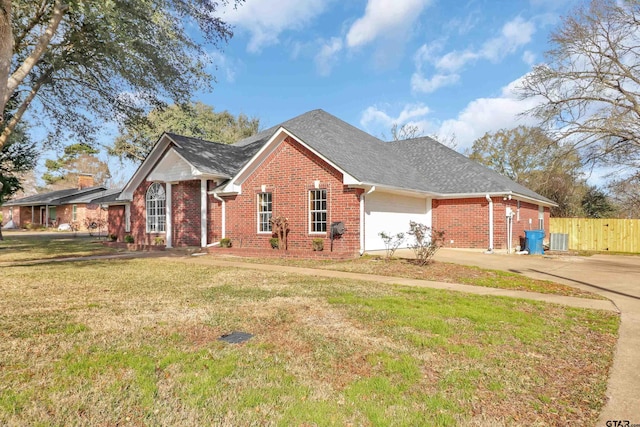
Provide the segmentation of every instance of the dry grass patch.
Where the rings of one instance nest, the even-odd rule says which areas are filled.
[[[103,255],[115,253],[118,250],[102,245],[104,238],[74,236],[73,234],[65,233],[61,233],[55,236],[47,235],[33,235],[25,236],[17,234],[17,232],[12,232],[8,233],[4,233],[5,240],[0,241],[0,263],[27,261],[41,259],[50,259],[68,257],[75,257],[95,255]]]
[[[272,264],[313,268],[368,274],[464,284],[479,286],[528,291],[593,299],[605,299],[591,292],[545,280],[532,279],[519,274],[494,270],[488,270],[477,267],[434,261],[425,266],[418,265],[414,260],[396,258],[387,260],[381,257],[365,255],[359,258],[341,261],[329,260],[298,260],[274,258],[232,258],[246,262]]]
[[[505,298],[488,297],[370,283],[196,265],[169,259],[134,259],[4,267],[0,303],[0,425],[359,425],[562,424],[593,425],[601,408],[619,320],[614,314]],[[256,336],[242,345],[229,345],[216,339],[230,331],[246,331]]]

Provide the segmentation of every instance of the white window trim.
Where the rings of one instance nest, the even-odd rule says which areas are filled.
[[[308,230],[310,235],[326,235],[328,228],[328,192],[326,188],[316,188],[308,190]],[[313,192],[324,192],[324,197],[326,209],[322,210],[312,210],[311,193]],[[325,223],[325,231],[313,231],[312,223],[313,225],[313,212],[325,212],[326,216]]]
[[[257,202],[256,206],[257,212],[257,234],[266,234],[270,235],[273,233],[272,228],[270,221],[268,223],[269,230],[265,231],[260,229],[261,228],[262,220],[261,216],[267,213],[269,214],[269,221],[273,217],[273,193],[265,191],[257,194]],[[269,194],[270,198],[271,210],[269,211],[261,211],[261,207],[262,197]]]
[[[157,234],[166,232],[166,190],[164,186],[160,183],[152,183],[147,190],[145,194],[145,205],[146,233],[151,234]],[[155,209],[156,213],[152,216],[150,216],[149,211],[149,193],[153,187],[162,189],[162,194],[164,198],[153,199],[156,203]],[[158,209],[157,202],[162,200],[164,203],[163,209],[165,213],[162,215],[157,213]],[[152,230],[150,226],[152,222],[150,218],[154,219],[155,230]],[[165,217],[165,221],[162,223],[159,220],[163,215]],[[160,230],[160,225],[163,224],[163,228],[164,229]]]

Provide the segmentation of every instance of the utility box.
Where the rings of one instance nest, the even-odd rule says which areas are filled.
[[[555,251],[568,251],[569,234],[560,233],[550,233],[550,250]]]

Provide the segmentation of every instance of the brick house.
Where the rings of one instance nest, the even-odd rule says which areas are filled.
[[[76,222],[83,231],[85,219],[102,218],[106,220],[107,212],[102,210],[100,205],[94,202],[94,198],[103,197],[107,194],[120,194],[115,190],[107,190],[104,186],[93,186],[93,177],[86,175],[80,175],[77,187],[33,195],[5,202],[2,207],[3,221],[3,226],[14,228],[24,228],[30,225],[48,227],[56,227],[61,224]]]
[[[427,137],[395,142],[384,142],[321,110],[313,110],[231,145],[227,145],[166,133],[161,136],[153,149],[118,196],[109,201],[109,232],[122,240],[125,234],[131,234],[137,243],[151,244],[160,236],[168,246],[211,246],[228,237],[236,248],[269,249],[272,235],[270,218],[284,215],[289,221],[288,250],[310,250],[312,239],[324,239],[324,247],[340,252],[353,254],[385,248],[379,232],[395,233],[408,231],[410,219],[445,231],[447,247],[504,249],[518,246],[525,229],[543,229],[548,233],[549,207],[555,203]],[[331,241],[331,228],[334,223],[342,223],[346,231]]]

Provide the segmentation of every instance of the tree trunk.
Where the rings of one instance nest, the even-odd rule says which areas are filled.
[[[7,142],[9,137],[21,119],[30,104],[43,84],[48,80],[52,73],[53,69],[49,67],[43,74],[34,84],[29,93],[15,113],[8,122],[0,135],[0,150]]]
[[[13,35],[11,23],[11,0],[0,0],[0,123],[3,122],[4,109],[9,98],[6,94],[8,93],[7,87],[13,53]]]

